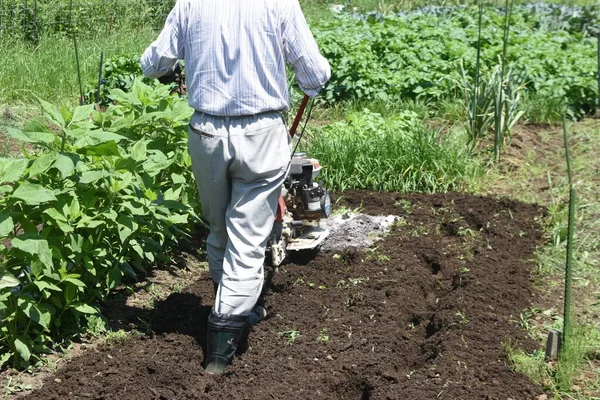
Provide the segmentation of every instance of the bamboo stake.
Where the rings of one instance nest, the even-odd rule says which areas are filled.
[[[73,38],[75,50],[76,63],[78,80],[80,96],[79,97],[79,104],[82,105],[84,104],[83,91],[81,77],[79,57],[77,41],[76,36],[76,30],[73,25],[72,16],[72,6],[73,0],[70,0],[69,11],[69,23]]]
[[[565,117],[562,118],[565,148],[565,153],[567,164],[567,170],[569,185],[569,201],[568,224],[567,249],[566,259],[565,276],[564,304],[563,325],[563,335],[562,342],[563,348],[567,348],[569,342],[571,329],[570,316],[571,291],[572,281],[572,260],[573,242],[574,230],[575,208],[576,194],[573,186],[571,164],[568,141],[568,136]]]
[[[474,86],[472,102],[472,112],[471,131],[473,136],[472,141],[472,145],[475,146],[478,138],[478,131],[479,127],[476,127],[477,123],[477,119],[479,91],[480,60],[481,54],[481,29],[482,23],[483,5],[482,0],[479,0],[479,8],[478,31],[477,51],[476,60]]]
[[[596,109],[596,114],[599,119],[600,117],[600,65],[600,25],[598,26],[597,39],[597,62],[598,66],[597,70],[598,90],[598,101]]]

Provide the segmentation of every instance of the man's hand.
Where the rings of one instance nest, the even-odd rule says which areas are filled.
[[[182,73],[182,69],[179,63],[176,63],[174,70],[158,78],[159,82],[163,84],[169,84],[175,82],[177,82],[180,78]]]

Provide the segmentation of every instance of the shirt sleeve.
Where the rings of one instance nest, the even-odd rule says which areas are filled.
[[[299,4],[298,0],[292,0],[291,5],[288,9],[288,14],[283,23],[282,30],[283,43],[286,61],[290,63],[296,75],[297,82],[302,91],[311,97],[315,97],[331,76],[331,72],[329,63],[320,53],[316,42],[310,30]]]
[[[182,0],[177,0],[176,4],[169,14],[162,30],[158,37],[144,52],[140,61],[141,66],[144,76],[151,78],[157,78],[165,75],[174,70],[177,61],[185,57],[184,13],[182,9]]]

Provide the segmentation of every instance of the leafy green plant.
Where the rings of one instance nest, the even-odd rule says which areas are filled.
[[[478,7],[459,7],[439,15],[432,13],[407,13],[400,16],[387,15],[376,18],[359,18],[347,14],[311,26],[322,51],[332,66],[333,76],[323,91],[326,101],[332,103],[340,100],[383,101],[399,98],[421,99],[436,102],[461,95],[455,82],[461,82],[460,60],[466,60],[464,67],[470,86],[480,86],[475,77],[478,68],[482,74],[497,65],[499,56],[503,61],[504,72],[511,69],[515,76],[521,77],[526,90],[550,99],[565,99],[575,116],[580,116],[592,110],[596,102],[595,56],[596,38],[561,24],[549,30],[539,28],[544,15],[525,9],[516,9],[507,13],[487,6],[478,25]],[[590,13],[586,27],[600,20],[596,13]],[[477,30],[481,25],[481,37]],[[511,46],[507,48],[509,37]]]
[[[317,342],[322,343],[328,343],[329,341],[329,335],[327,334],[328,330],[327,328],[322,328],[319,333],[318,337],[317,338]]]
[[[296,330],[291,330],[287,331],[279,332],[279,336],[285,339],[286,343],[289,345],[294,344],[297,339],[300,335],[300,332]]]
[[[95,112],[92,105],[80,106],[73,110],[59,109],[40,99],[45,121],[33,120],[22,129],[9,129],[9,136],[35,146],[35,151],[24,151],[24,158],[0,159],[0,241],[0,312],[3,322],[0,326],[0,365],[12,360],[14,366],[24,366],[35,360],[37,354],[50,350],[54,343],[77,334],[86,326],[86,316],[99,312],[92,305],[121,283],[124,276],[134,278],[149,267],[169,261],[169,248],[188,236],[193,222],[198,218],[195,212],[195,187],[191,186],[190,160],[184,145],[187,135],[187,121],[192,112],[184,101],[169,96],[167,87],[153,89],[136,80],[129,94],[115,89],[113,95],[119,101],[104,113]]]

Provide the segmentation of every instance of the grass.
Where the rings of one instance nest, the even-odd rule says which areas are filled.
[[[598,270],[600,255],[600,205],[596,199],[600,188],[600,162],[597,156],[600,151],[600,120],[585,120],[569,126],[571,154],[573,165],[575,187],[578,199],[576,211],[576,234],[574,242],[573,286],[572,293],[571,318],[574,323],[570,338],[570,346],[562,353],[559,363],[549,363],[544,360],[544,354],[539,352],[528,354],[511,345],[506,345],[507,355],[514,370],[525,374],[551,391],[556,399],[587,399],[600,397],[600,364],[599,360],[600,336],[600,323],[597,317],[600,313],[600,277]],[[560,144],[561,126],[547,126],[536,134],[541,142],[523,157],[523,164],[508,171],[502,170],[500,175],[490,180],[496,188],[502,187],[502,191],[520,200],[546,205],[549,213],[543,222],[546,234],[546,244],[538,249],[536,257],[538,268],[534,276],[540,295],[540,304],[533,304],[538,311],[522,314],[521,324],[540,344],[540,349],[544,347],[548,330],[562,329],[562,300],[566,254],[567,208],[569,192],[563,148]],[[555,305],[546,311],[540,307],[549,301]]]
[[[422,117],[411,111],[397,112],[385,117],[368,109],[358,112],[349,111],[344,120],[321,128],[307,139],[304,150],[320,161],[325,167],[321,176],[329,190],[366,189],[406,192],[422,192],[429,193],[465,189],[472,180],[481,173],[478,162],[472,159],[466,150],[465,137],[462,131],[453,131],[442,136],[439,131],[426,127],[422,122]]]
[[[77,103],[79,92],[73,40],[65,36],[57,35],[50,37],[43,37],[37,47],[20,40],[0,40],[0,54],[11,54],[10,61],[0,63],[0,103],[13,103],[17,102],[34,104],[36,95],[55,104],[72,105]],[[152,41],[157,34],[150,29],[144,30],[122,30],[110,35],[97,34],[98,36],[78,38],[78,44],[83,86],[97,84],[100,53],[104,52],[105,58],[127,53],[141,53]]]

